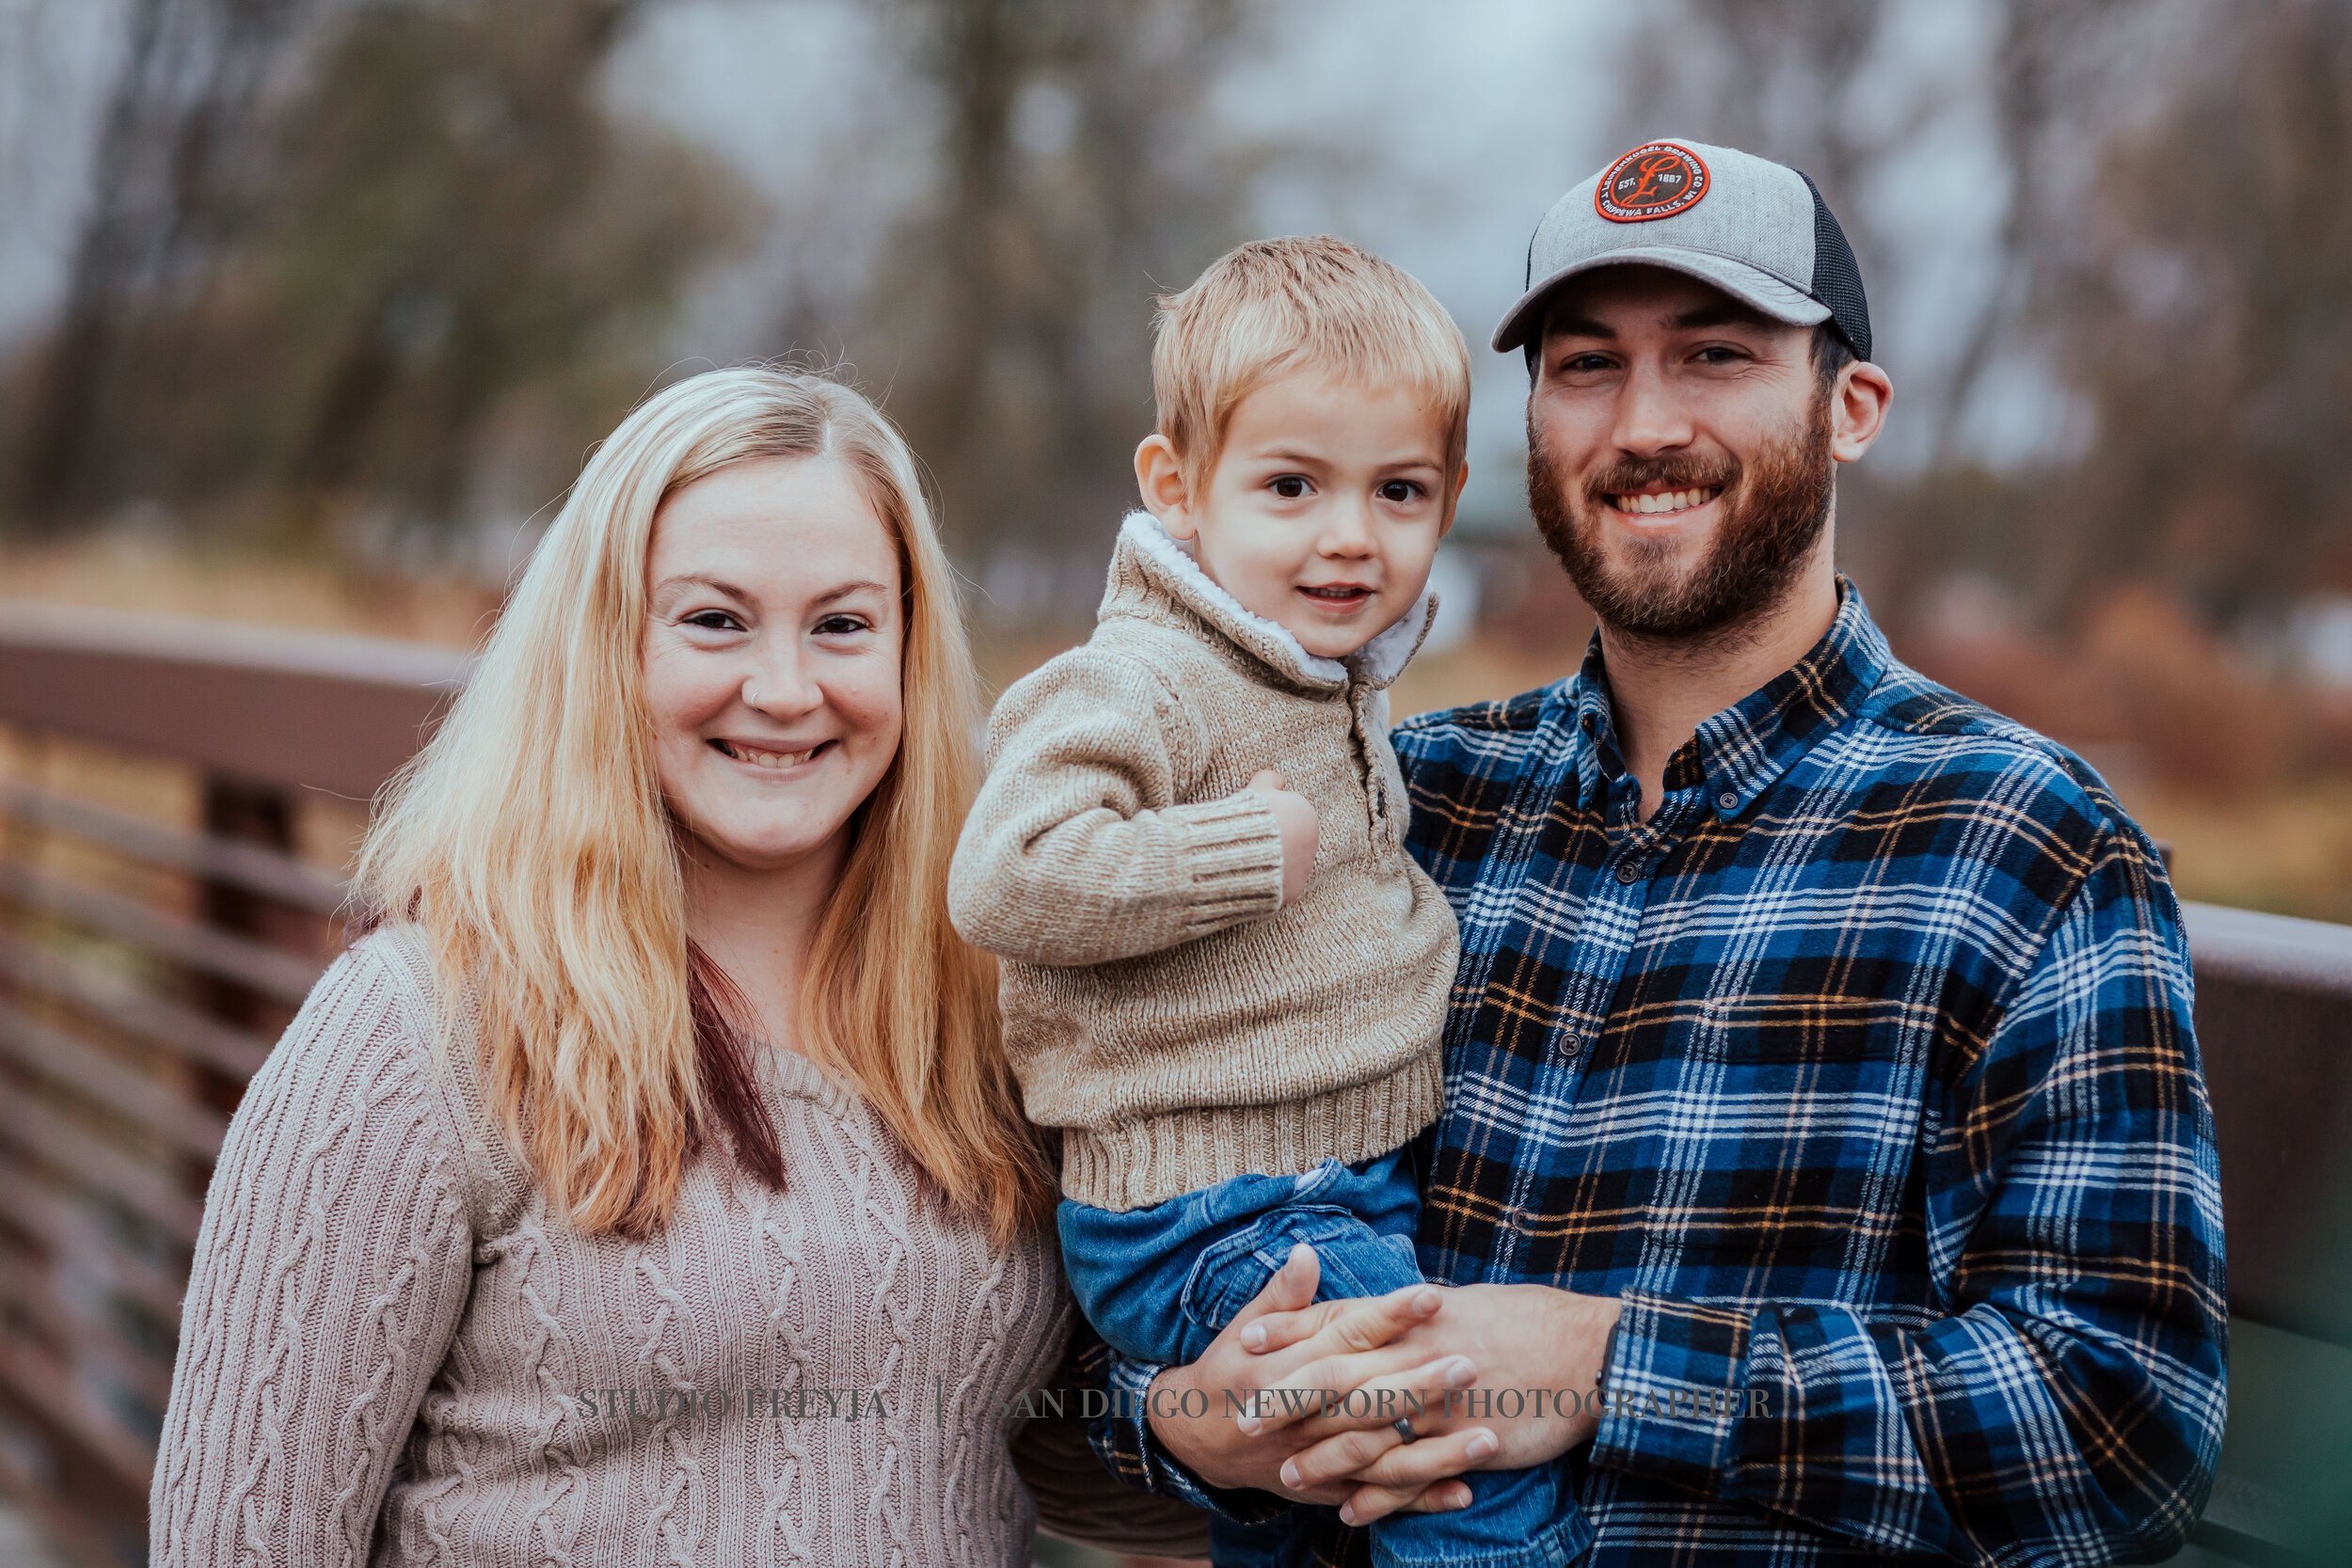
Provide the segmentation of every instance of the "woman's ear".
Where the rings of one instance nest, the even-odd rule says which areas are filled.
[[[1143,503],[1171,537],[1181,540],[1191,540],[1198,530],[1192,517],[1190,487],[1178,453],[1165,436],[1156,433],[1143,439],[1135,452],[1135,467]]]

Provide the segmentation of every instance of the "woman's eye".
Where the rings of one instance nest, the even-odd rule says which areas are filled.
[[[1270,482],[1269,487],[1279,498],[1286,499],[1295,499],[1303,498],[1308,492],[1308,483],[1301,476],[1284,475]]]
[[[732,630],[740,629],[740,624],[735,616],[723,610],[709,610],[693,613],[684,618],[684,624],[715,630]]]
[[[1420,497],[1422,493],[1422,486],[1415,483],[1400,480],[1392,480],[1382,483],[1377,492],[1380,498],[1394,504],[1405,504]]]
[[[849,635],[867,629],[866,624],[862,618],[849,615],[835,615],[826,617],[817,625],[816,631],[818,636],[836,636]]]

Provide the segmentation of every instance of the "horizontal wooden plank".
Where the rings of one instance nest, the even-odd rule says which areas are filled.
[[[0,1491],[30,1512],[72,1568],[122,1568],[125,1556],[101,1535],[86,1502],[80,1507],[53,1488],[48,1480],[22,1467],[8,1445],[0,1444]],[[122,1494],[137,1535],[145,1534],[143,1491],[135,1492],[118,1481],[117,1487]],[[19,1418],[38,1420],[29,1410]],[[119,1529],[121,1520],[111,1520]]]
[[[0,976],[21,987],[60,998],[119,1029],[239,1081],[249,1079],[266,1058],[269,1044],[251,1033],[219,1022],[172,1001],[151,994],[95,964],[0,928]]]
[[[47,1338],[65,1346],[72,1365],[89,1368],[114,1380],[161,1413],[168,1403],[172,1365],[170,1356],[159,1356],[132,1343],[103,1321],[70,1311],[60,1302],[37,1260],[0,1248],[0,1300],[24,1315]]]
[[[147,1490],[156,1455],[155,1446],[94,1400],[73,1378],[69,1370],[22,1337],[0,1337],[0,1375],[17,1400],[70,1436],[141,1494]]]
[[[79,1206],[61,1199],[36,1182],[12,1161],[0,1160],[0,1215],[56,1259],[67,1261],[102,1281],[105,1289],[137,1304],[165,1323],[179,1323],[187,1279],[183,1272],[167,1270],[99,1224]]]
[[[0,780],[0,813],[22,824],[87,840],[136,860],[239,887],[295,907],[331,915],[342,907],[347,893],[343,882],[293,858],[252,844],[182,830]]]
[[[2183,918],[2198,975],[2223,975],[2243,983],[2253,983],[2339,998],[2352,1005],[2352,927],[2195,902],[2183,903]],[[2329,1042],[2352,1054],[2352,1033]]]
[[[2352,927],[2192,903],[2183,909],[2196,974],[2196,1032],[2214,1115],[2221,1177],[2231,1309],[2238,1319],[2352,1348]]]
[[[470,661],[453,651],[390,640],[314,635],[190,619],[104,614],[65,607],[0,600],[0,721],[191,763],[252,782],[368,800],[415,751],[440,708],[463,683]]]
[[[324,964],[160,911],[140,901],[50,873],[0,860],[0,895],[121,940],[199,971],[226,978],[283,1001],[300,1003],[325,969]]]
[[[55,1115],[42,1114],[15,1095],[0,1095],[0,1133],[55,1168],[62,1177],[111,1196],[161,1228],[182,1245],[193,1247],[201,1220],[201,1203],[183,1190],[175,1176],[145,1162]]]
[[[174,1141],[185,1151],[208,1162],[217,1157],[228,1121],[219,1112],[190,1100],[183,1088],[136,1070],[99,1047],[34,1019],[11,1005],[0,1000],[0,1049],[22,1067],[74,1089],[103,1107],[132,1118]]]

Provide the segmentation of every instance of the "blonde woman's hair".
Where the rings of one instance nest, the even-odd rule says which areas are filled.
[[[436,735],[389,787],[366,839],[356,877],[361,907],[379,919],[415,919],[428,934],[449,1002],[443,1046],[463,1006],[479,1018],[484,1086],[502,1128],[544,1184],[552,1209],[584,1231],[644,1238],[668,1219],[685,1169],[715,1127],[725,1129],[743,1165],[780,1189],[787,1176],[753,1077],[735,990],[688,939],[675,827],[659,787],[642,673],[647,558],[658,512],[669,496],[731,464],[766,457],[832,457],[850,464],[898,549],[905,616],[902,736],[897,756],[852,820],[853,847],[814,942],[800,1021],[805,1053],[866,1097],[950,1206],[984,1220],[1000,1246],[1049,1212],[1054,1180],[1039,1134],[1025,1121],[1000,1040],[993,962],[954,934],[945,906],[949,859],[977,779],[977,693],[948,566],[904,440],[868,401],[827,377],[781,368],[710,372],[671,387],[638,407],[592,458],[519,583],[470,679]]]
[[[1438,407],[1448,427],[1448,473],[1463,462],[1470,392],[1470,359],[1461,333],[1446,309],[1409,274],[1342,239],[1311,235],[1246,243],[1216,261],[1184,291],[1157,299],[1152,370],[1159,432],[1174,449],[1188,483],[1197,487],[1216,465],[1232,412],[1246,395],[1275,375],[1311,368],[1365,387],[1409,388]]]

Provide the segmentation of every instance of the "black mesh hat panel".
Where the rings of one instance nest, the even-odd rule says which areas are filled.
[[[1858,359],[1870,359],[1872,338],[1864,289],[1857,263],[1846,237],[1811,176],[1800,173],[1812,196],[1815,225],[1815,259],[1810,293],[1832,311],[1831,324]]]

